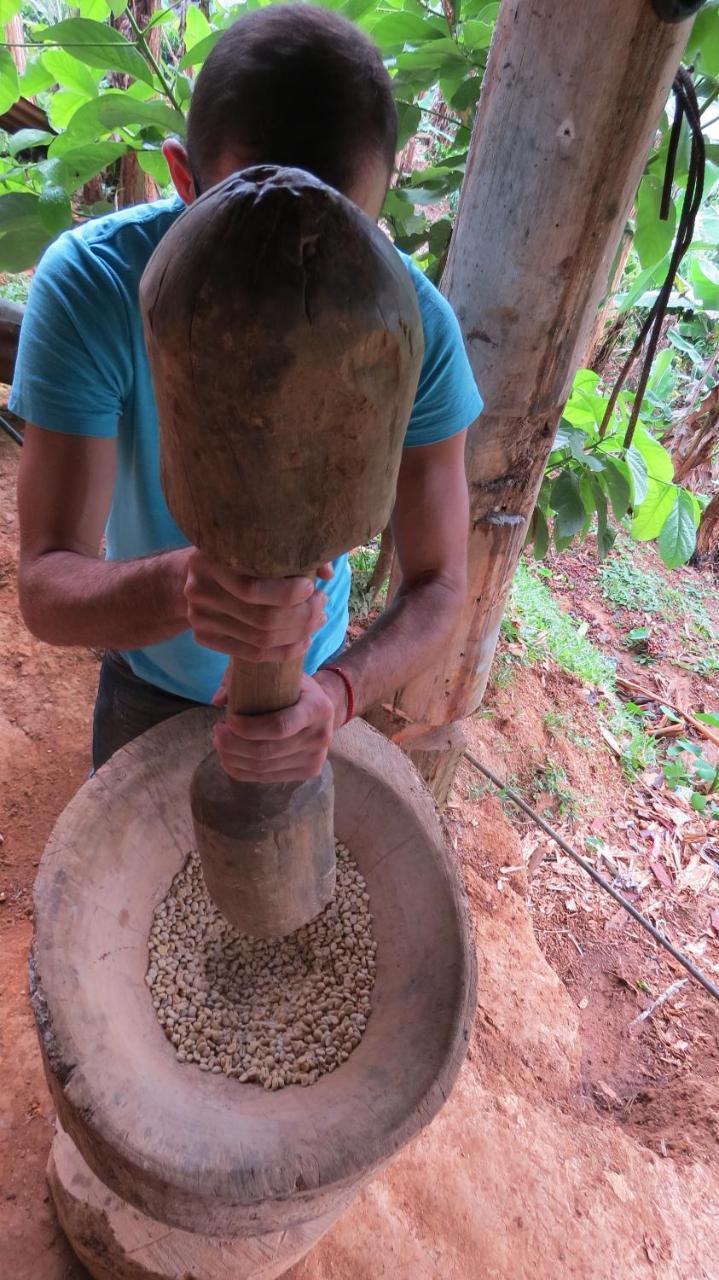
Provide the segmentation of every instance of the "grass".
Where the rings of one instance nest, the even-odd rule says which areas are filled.
[[[617,740],[622,751],[621,762],[624,773],[631,781],[657,760],[656,740],[644,731],[644,717],[640,710],[624,704],[616,694],[614,663],[587,639],[585,626],[560,606],[547,584],[547,572],[521,559],[515,578],[507,616],[502,626],[504,637],[511,641],[522,640],[526,656],[517,658],[505,651],[500,654],[494,677],[495,684],[508,684],[507,672],[518,662],[552,661],[561,669],[575,676],[598,692],[597,710],[602,721]],[[550,734],[555,736],[564,731],[568,739],[584,749],[591,749],[595,744],[573,731],[567,716],[549,710],[545,715],[544,724]],[[556,786],[558,795],[567,781],[550,770],[547,787]],[[573,801],[570,792],[561,798],[568,811]]]
[[[352,580],[349,603],[350,616],[366,616],[372,606],[369,591],[369,584],[379,553],[379,537],[371,540],[368,544],[355,548],[349,557]],[[377,603],[381,603],[386,587],[379,594]]]
[[[638,610],[651,613],[660,613],[667,609],[667,585],[657,572],[638,568],[623,552],[602,564],[599,570],[599,579],[602,591],[607,600],[624,608]]]
[[[562,669],[575,675],[585,683],[602,689],[614,687],[615,664],[609,659],[586,638],[585,627],[563,609],[533,568],[521,559],[515,578],[510,603],[511,615],[519,620],[519,633],[525,646],[528,660],[533,663],[549,657]]]
[[[550,757],[545,764],[538,768],[535,772],[532,785],[534,796],[545,794],[558,801],[556,808],[560,816],[574,821],[579,815],[579,805],[569,785],[569,780],[563,767]],[[554,811],[554,805],[546,805],[543,811],[545,815]]]
[[[714,632],[712,621],[706,609],[707,589],[698,584],[683,581],[680,586],[671,586],[657,571],[635,564],[631,557],[631,544],[617,548],[617,554],[600,566],[599,579],[602,591],[606,599],[622,608],[666,615],[690,620],[698,636],[703,639],[712,640]]]
[[[28,298],[30,285],[30,276],[26,274],[17,275],[0,276],[0,297],[12,302],[25,304]]]

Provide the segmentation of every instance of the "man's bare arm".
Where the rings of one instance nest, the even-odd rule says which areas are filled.
[[[111,502],[116,470],[116,443],[114,439],[65,435],[30,426],[26,427],[18,480],[18,502],[21,538],[19,584],[21,611],[30,630],[49,644],[128,648],[159,642],[187,628],[187,608],[183,593],[186,574],[187,551],[183,549],[125,562],[105,562],[98,553]]]
[[[112,498],[116,467],[116,445],[114,439],[74,436],[27,426],[17,486],[21,541],[19,586],[22,614],[30,630],[47,643],[121,649],[142,647],[165,640],[191,627],[198,642],[221,652],[236,654],[250,661],[282,660],[303,653],[321,620],[325,597],[309,579],[297,578],[267,582],[249,579],[212,563],[195,548],[182,548],[126,561],[104,561],[98,553]]]
[[[402,585],[393,603],[338,662],[352,681],[358,713],[366,710],[430,666],[454,631],[465,599],[468,516],[468,495],[464,463],[465,432],[440,443],[406,450],[402,460],[392,524],[402,577]],[[342,705],[339,676],[320,672],[317,677],[326,689]]]

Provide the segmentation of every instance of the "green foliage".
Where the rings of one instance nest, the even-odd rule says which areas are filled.
[[[634,563],[630,556],[623,554],[615,557],[600,567],[599,578],[602,591],[606,599],[626,609],[659,614],[668,609],[666,585],[658,574]]]
[[[701,746],[684,738],[676,738],[667,749],[667,759],[662,766],[665,780],[671,791],[685,790],[691,806],[696,811],[714,819],[719,818],[719,767],[707,760],[704,755]],[[719,728],[719,717],[708,715],[701,717]]]
[[[369,589],[369,583],[379,555],[380,543],[379,537],[375,537],[369,544],[355,548],[350,555],[350,566],[352,578],[349,606],[351,616],[366,617],[372,606],[372,601]],[[386,588],[382,588],[381,599],[386,595]]]
[[[266,0],[212,1],[209,20],[196,4],[162,3],[151,23],[159,31],[160,55],[154,57],[125,0],[79,0],[72,9],[59,0],[43,0],[24,9],[26,38],[34,53],[20,78],[8,49],[0,49],[0,111],[23,95],[34,95],[47,111],[54,134],[27,130],[13,139],[0,137],[0,271],[20,271],[33,266],[50,241],[71,224],[113,206],[117,162],[127,151],[136,151],[140,167],[162,187],[170,180],[160,144],[170,135],[182,136],[194,78],[225,27]],[[696,242],[683,267],[670,306],[682,309],[682,319],[669,333],[670,349],[659,354],[641,410],[641,423],[628,447],[624,439],[632,404],[632,394],[623,392],[605,432],[600,427],[608,399],[594,373],[580,369],[550,459],[528,535],[538,559],[546,555],[551,543],[560,551],[595,528],[600,556],[606,558],[615,541],[617,525],[626,519],[636,540],[656,539],[667,566],[683,564],[693,552],[700,509],[698,501],[674,483],[671,458],[659,438],[671,418],[671,403],[682,383],[681,362],[698,370],[702,355],[685,316],[719,316],[719,215],[710,198],[719,177],[719,146],[709,133],[707,198],[698,222]],[[439,281],[446,259],[466,164],[473,119],[500,4],[476,0],[445,6],[438,0],[319,0],[357,22],[377,42],[393,81],[400,122],[400,145],[419,134],[421,163],[400,174],[387,198],[383,216],[399,247],[411,253],[431,278]],[[625,310],[649,306],[664,276],[687,181],[689,149],[686,126],[680,139],[668,219],[659,217],[671,113],[665,113],[637,195],[633,225],[634,243],[619,303]],[[719,3],[705,5],[694,26],[686,54],[698,67],[697,92],[706,110],[719,95]],[[94,179],[102,180],[104,199],[88,204],[84,189]],[[130,39],[111,26],[111,17],[127,11]],[[5,21],[20,9],[20,0],[0,0]]]
[[[550,758],[535,771],[532,783],[533,795],[535,799],[543,794],[553,797],[553,803],[545,804],[539,811],[545,816],[556,810],[560,816],[574,821],[579,815],[579,805],[570,787],[566,772],[562,765]]]
[[[599,375],[581,368],[575,378],[572,394],[566,406],[548,462],[528,536],[538,560],[546,556],[552,536],[557,551],[565,549],[576,536],[584,537],[594,526],[601,560],[609,554],[616,537],[615,523],[631,516],[631,535],[638,540],[659,539],[659,552],[669,568],[685,563],[694,551],[701,508],[696,498],[673,482],[673,462],[667,450],[645,425],[638,426],[628,448],[624,443],[633,401],[630,392],[621,393],[607,427],[602,427],[609,398],[600,389]],[[641,422],[646,422],[652,409],[642,407]],[[660,367],[656,375],[658,384],[665,371]]]
[[[588,685],[604,689],[614,688],[615,667],[586,637],[586,628],[562,609],[549,588],[522,559],[518,567],[512,590],[509,616],[520,624],[518,634],[525,646],[529,660],[535,662],[549,657],[564,670],[576,676]]]
[[[630,704],[623,704],[615,693],[615,665],[586,636],[587,627],[562,609],[547,584],[552,576],[550,571],[522,560],[515,577],[507,613],[502,628],[504,636],[524,643],[528,660],[532,662],[552,661],[601,694],[597,701],[597,710],[604,723],[620,744],[622,768],[629,779],[635,778],[656,759],[656,740],[644,731],[644,717],[640,709]],[[494,684],[506,683],[512,655],[503,650],[499,655],[493,674]],[[558,727],[560,716],[554,722],[544,721],[549,730]],[[577,745],[586,746],[586,742],[577,741]]]

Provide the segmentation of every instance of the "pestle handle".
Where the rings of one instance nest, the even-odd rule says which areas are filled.
[[[258,714],[276,711],[294,705],[299,699],[303,665],[303,656],[280,663],[251,663],[239,658],[232,658],[228,686],[228,712],[238,714]]]

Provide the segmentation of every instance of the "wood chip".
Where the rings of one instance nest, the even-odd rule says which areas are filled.
[[[666,867],[660,862],[654,862],[650,865],[650,869],[661,885],[666,888],[671,888],[674,883]]]

